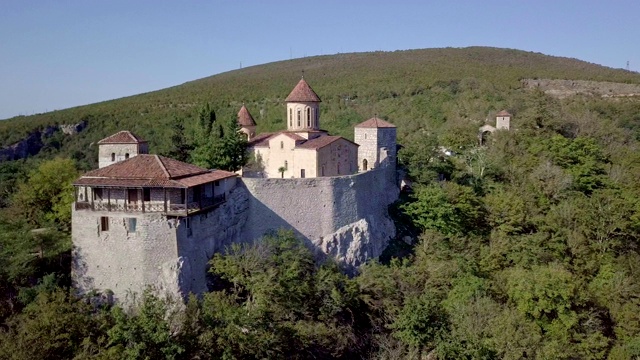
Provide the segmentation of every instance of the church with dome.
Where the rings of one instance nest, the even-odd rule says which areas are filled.
[[[381,119],[373,118],[355,126],[354,135],[355,142],[340,136],[333,136],[320,128],[320,98],[303,77],[287,97],[285,119],[287,129],[282,131],[258,134],[254,133],[257,124],[244,104],[237,115],[243,133],[247,135],[249,142],[248,150],[254,160],[252,166],[243,170],[243,177],[290,178],[307,178],[349,175],[369,170],[388,157],[390,161],[395,161],[396,130],[394,125]]]

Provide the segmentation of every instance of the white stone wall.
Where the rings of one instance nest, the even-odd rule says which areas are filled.
[[[310,246],[320,252],[333,257],[348,267],[355,267],[370,258],[379,256],[390,238],[395,235],[395,229],[388,215],[387,206],[397,199],[399,193],[395,180],[395,170],[389,167],[358,174],[339,177],[321,177],[309,179],[276,179],[244,178],[243,181],[250,194],[248,223],[243,230],[243,237],[247,239],[256,239],[268,232],[283,228],[290,228]],[[358,243],[352,243],[353,239],[357,239]]]
[[[176,222],[159,214],[130,213],[83,210],[73,210],[72,215],[73,262],[72,273],[74,284],[82,294],[94,289],[101,291],[109,290],[113,291],[115,299],[124,302],[130,301],[133,293],[141,293],[147,285],[151,285],[161,292],[177,293],[176,272],[171,270],[178,256],[176,241]],[[101,217],[109,217],[109,231],[101,231]],[[136,218],[136,232],[129,231],[127,218]]]
[[[358,151],[358,146],[344,139],[340,139],[318,150],[318,157],[317,168],[318,176],[339,176],[353,174],[358,171],[357,161]],[[338,173],[338,166],[340,171]]]
[[[147,146],[145,143],[138,145],[140,144],[103,144],[99,145],[99,168],[107,166],[126,159],[126,154],[129,154],[129,158],[140,154],[147,154]],[[115,154],[115,161],[112,161],[112,154]]]
[[[502,129],[509,130],[510,126],[510,116],[499,116],[497,117],[496,118],[496,129]]]
[[[289,102],[287,105],[286,115],[287,123],[287,130],[315,130],[319,129],[319,103],[313,102]],[[307,121],[307,111],[309,111],[310,117],[310,125]],[[300,121],[298,126],[298,111],[300,111]]]
[[[367,165],[367,170],[370,170],[376,167],[378,163],[378,132],[376,128],[354,128],[354,142],[360,145],[358,149],[358,158],[357,162],[359,171],[366,171],[363,167],[364,160],[366,159]]]

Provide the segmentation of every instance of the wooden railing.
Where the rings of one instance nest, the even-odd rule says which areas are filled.
[[[165,202],[143,202],[130,203],[114,202],[110,203],[107,201],[79,202],[75,202],[75,210],[82,210],[105,211],[163,213],[184,215],[212,207],[220,204],[226,201],[225,195],[221,194],[210,198],[204,198],[199,201],[191,202],[184,204],[180,204]]]

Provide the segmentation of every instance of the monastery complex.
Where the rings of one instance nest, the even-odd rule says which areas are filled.
[[[290,229],[321,257],[332,257],[349,272],[368,259],[378,257],[396,232],[386,208],[397,199],[399,191],[396,170],[396,128],[392,123],[374,117],[354,126],[354,142],[342,137],[330,135],[320,127],[320,98],[303,78],[287,97],[283,120],[286,130],[271,133],[255,134],[256,124],[248,109],[243,105],[238,114],[238,122],[249,140],[248,151],[256,163],[236,173],[207,169],[161,156],[150,154],[146,141],[128,131],[122,131],[99,141],[99,168],[83,175],[74,184],[76,190],[72,216],[73,262],[73,278],[76,288],[82,293],[94,290],[109,293],[118,301],[128,301],[149,287],[159,292],[185,297],[190,293],[198,294],[207,291],[207,266],[211,257],[233,243],[250,242],[281,228]]]

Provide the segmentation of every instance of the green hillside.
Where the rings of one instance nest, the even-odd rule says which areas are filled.
[[[39,127],[87,121],[88,127],[76,136],[54,133],[39,154],[26,160],[0,163],[0,359],[145,358],[200,359],[603,359],[640,359],[640,74],[574,60],[506,49],[466,48],[332,55],[279,62],[232,71],[160,91],[65,110],[0,122],[0,138],[6,146]],[[220,120],[232,120],[244,101],[258,122],[258,132],[284,128],[284,100],[303,72],[309,83],[323,99],[321,126],[351,138],[353,125],[376,114],[398,125],[400,168],[408,173],[412,185],[389,210],[399,232],[379,259],[363,265],[356,276],[347,277],[334,262],[321,262],[292,232],[281,232],[214,256],[211,262],[212,289],[183,308],[146,293],[132,310],[102,302],[100,293],[77,298],[70,284],[72,181],[84,170],[96,166],[97,140],[126,128],[149,140],[152,152],[163,153],[201,144],[191,155],[209,151],[212,142],[210,112],[203,111],[204,126],[195,125],[201,104],[209,102]],[[509,131],[498,130],[478,143],[478,127],[504,108],[514,115]]]
[[[87,153],[80,156],[79,152],[96,151],[88,145],[119,130],[128,129],[149,140],[153,152],[167,151],[171,133],[169,125],[177,119],[189,119],[200,104],[210,102],[220,118],[234,117],[243,101],[258,121],[258,132],[283,128],[283,101],[304,71],[305,77],[323,100],[321,121],[323,128],[351,138],[351,125],[377,114],[398,124],[400,140],[418,128],[437,129],[447,122],[449,126],[458,126],[461,119],[477,123],[485,119],[490,112],[506,108],[516,115],[525,105],[521,79],[532,78],[567,79],[618,82],[640,84],[640,74],[608,68],[574,59],[563,58],[516,50],[478,47],[460,49],[452,48],[328,55],[277,62],[223,73],[162,90],[90,105],[24,117],[18,117],[0,122],[0,145],[5,146],[19,140],[35,128],[53,124],[70,124],[89,119],[89,126],[81,136],[57,139],[53,147],[59,147],[62,154],[90,160],[94,153]],[[51,156],[55,149],[42,155]],[[630,126],[632,119],[624,119]]]

